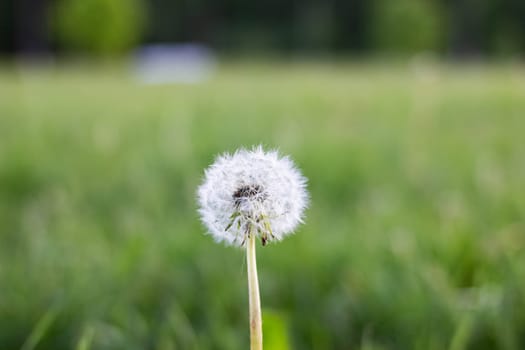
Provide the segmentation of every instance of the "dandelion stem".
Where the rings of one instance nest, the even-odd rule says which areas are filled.
[[[250,338],[251,350],[263,350],[262,341],[262,327],[261,312],[260,299],[256,261],[256,238],[254,234],[250,232],[247,244],[247,265],[248,277],[249,299],[250,332]]]

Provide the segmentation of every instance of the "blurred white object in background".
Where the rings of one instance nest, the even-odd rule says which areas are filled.
[[[208,47],[197,44],[159,44],[144,46],[136,52],[135,57],[134,71],[137,78],[140,82],[147,84],[191,83],[198,83],[209,79],[215,70],[216,62],[216,58],[212,51]]]

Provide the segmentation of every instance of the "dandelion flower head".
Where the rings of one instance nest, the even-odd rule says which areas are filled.
[[[306,179],[298,170],[290,158],[281,156],[277,151],[265,151],[259,146],[251,149],[241,149],[232,154],[227,153],[217,157],[215,161],[205,172],[204,180],[198,191],[199,212],[202,220],[215,240],[225,242],[231,245],[243,246],[250,234],[254,234],[261,239],[263,245],[270,241],[279,240],[291,233],[303,220],[303,214],[308,202],[308,195],[306,189]]]

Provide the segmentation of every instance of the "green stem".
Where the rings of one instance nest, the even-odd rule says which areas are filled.
[[[250,332],[250,336],[251,350],[263,350],[262,341],[263,338],[262,333],[262,327],[261,312],[260,299],[256,261],[256,250],[255,248],[256,238],[254,234],[250,233],[248,238],[247,247],[247,266],[248,276],[249,298]]]

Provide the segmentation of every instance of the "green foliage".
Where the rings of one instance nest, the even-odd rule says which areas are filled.
[[[120,53],[131,48],[138,43],[141,38],[145,15],[145,8],[141,0],[59,0],[54,11],[53,21],[59,42],[66,49],[100,55]]]
[[[274,310],[263,309],[263,324],[264,344],[264,348],[276,350],[290,350],[290,344],[288,334],[288,325],[285,318],[280,314],[273,311]]]
[[[215,244],[198,221],[194,193],[204,169],[218,152],[261,142],[293,156],[309,180],[312,202],[304,227],[283,242],[258,249],[258,265],[268,344],[284,349],[446,349],[524,349],[525,309],[525,142],[524,67],[493,67],[435,66],[421,63],[408,67],[328,65],[222,66],[214,79],[199,85],[138,86],[122,70],[79,70],[63,68],[32,75],[0,70],[0,345],[6,349],[247,349],[248,340],[247,285],[243,250]]]
[[[371,26],[372,45],[380,52],[385,52],[405,54],[409,54],[424,51],[429,51],[438,52],[443,48],[446,39],[444,14],[441,10],[438,2],[430,0],[377,0],[373,2]]]

